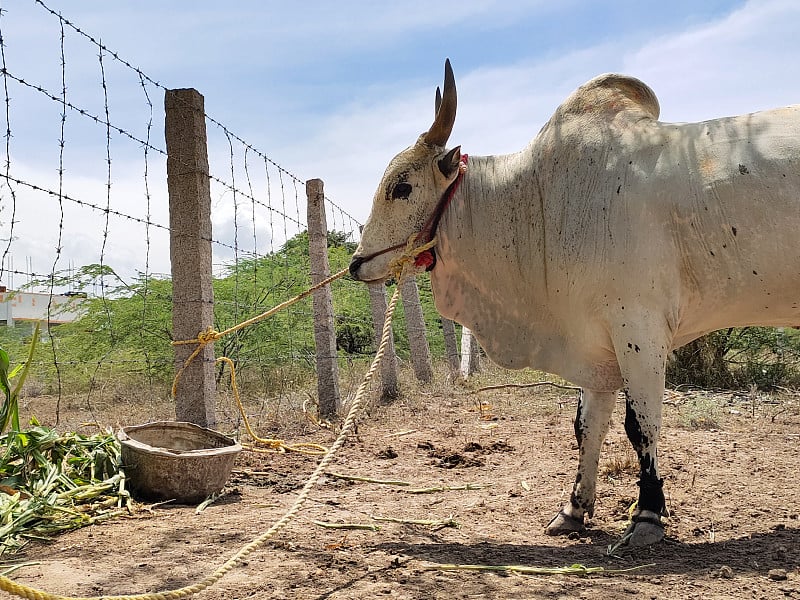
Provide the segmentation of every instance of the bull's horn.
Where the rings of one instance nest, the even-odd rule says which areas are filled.
[[[437,88],[436,109],[436,114],[434,122],[428,132],[424,135],[424,139],[427,144],[435,146],[445,146],[450,136],[455,121],[457,104],[457,97],[455,81],[451,65],[448,58],[445,63],[445,73],[443,94],[440,99]]]

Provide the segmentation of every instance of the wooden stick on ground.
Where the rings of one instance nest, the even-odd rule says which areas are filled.
[[[348,481],[354,481],[386,485],[407,486],[411,486],[410,482],[395,480],[385,480],[359,476],[342,474],[326,470],[325,475],[331,477]]]
[[[466,490],[469,491],[483,489],[490,486],[490,484],[479,484],[469,483],[464,485],[444,486],[437,486],[426,488],[422,488],[402,490],[403,491],[412,494],[424,494],[448,491],[462,491]]]
[[[419,525],[428,526],[436,529],[440,529],[446,527],[460,528],[460,524],[454,520],[453,515],[451,515],[445,519],[436,520],[416,519],[407,519],[374,515],[370,515],[373,520],[384,522],[389,522],[401,524]]]
[[[422,567],[426,570],[471,571],[513,573],[531,575],[546,575],[550,574],[581,575],[598,574],[609,575],[625,573],[649,567],[656,566],[654,563],[621,569],[607,569],[603,567],[589,567],[579,564],[575,564],[564,567],[544,567],[513,565],[486,565],[464,564],[429,564]]]
[[[312,523],[323,528],[334,529],[380,531],[380,526],[373,524],[349,523],[337,523],[317,521],[316,520]]]
[[[561,389],[577,391],[581,391],[580,387],[565,385],[545,381],[543,382],[539,382],[528,384],[516,384],[512,383],[487,386],[476,389],[473,393],[476,393],[501,389],[508,388],[513,388],[518,389],[545,386],[552,386]]]

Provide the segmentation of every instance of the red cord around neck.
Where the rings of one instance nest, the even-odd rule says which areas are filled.
[[[417,241],[423,244],[428,242],[435,236],[440,220],[458,189],[467,170],[468,154],[462,154],[459,163],[459,172],[457,177],[444,193],[434,212],[424,226],[419,235]],[[424,267],[426,271],[432,270],[436,262],[435,247],[421,253],[415,258],[415,266],[420,267]]]

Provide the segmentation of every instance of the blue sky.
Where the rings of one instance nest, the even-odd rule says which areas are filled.
[[[325,181],[327,195],[362,222],[367,217],[374,189],[389,159],[431,125],[434,88],[441,83],[444,58],[452,59],[459,90],[459,115],[450,141],[472,154],[494,154],[517,151],[532,138],[564,97],[580,84],[602,72],[617,71],[640,77],[656,91],[665,121],[702,120],[800,102],[800,4],[794,0],[729,1],[717,0],[522,1],[464,0],[457,2],[276,1],[193,2],[78,0],[44,0],[50,6],[166,87],[195,87],[205,95],[207,112],[302,180],[318,177]],[[0,20],[8,71],[60,93],[60,37],[58,21],[32,0],[0,0],[4,13]],[[12,175],[53,185],[57,183],[60,107],[10,82]],[[114,220],[104,241],[102,223],[66,210],[63,231],[68,231],[57,267],[103,261],[126,273],[144,269],[141,231]],[[88,127],[68,114],[64,160],[70,193],[101,204],[107,200],[105,130]],[[12,249],[17,270],[31,262],[36,272],[49,272],[54,260],[56,212],[18,190],[20,204]],[[99,114],[104,110],[96,49],[68,30],[65,42],[68,99]],[[106,57],[110,120],[143,135],[148,114],[140,85]],[[114,139],[112,146],[112,205],[129,215],[142,208],[141,149]],[[152,218],[166,223],[164,188],[157,161],[151,167]],[[219,191],[214,219],[215,238],[232,239],[233,216]],[[148,270],[168,272],[168,250],[158,232],[153,232]],[[154,145],[160,146],[163,98],[154,90]],[[226,170],[225,143],[211,147],[212,169]],[[0,184],[0,224],[8,222],[8,189]],[[264,219],[256,228],[267,238]]]

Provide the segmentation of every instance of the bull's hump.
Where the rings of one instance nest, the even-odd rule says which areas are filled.
[[[660,107],[656,96],[652,89],[641,81],[633,77],[619,74],[609,73],[596,77],[580,87],[559,107],[557,114],[563,117],[592,114],[601,115],[607,118],[612,117],[619,113],[629,113],[635,118],[648,117],[656,121],[660,113]]]

